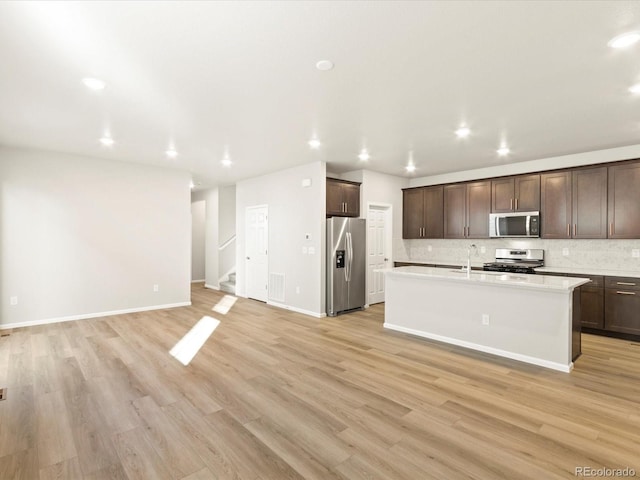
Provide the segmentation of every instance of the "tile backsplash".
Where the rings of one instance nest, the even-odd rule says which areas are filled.
[[[518,239],[500,238],[502,239],[436,239],[412,240],[394,239],[394,261],[441,262],[462,265],[466,263],[468,247],[474,243],[477,247],[477,254],[471,254],[472,266],[495,260],[495,248],[535,248],[544,250],[545,266],[567,268],[589,268],[640,272],[640,258],[634,258],[631,253],[635,249],[640,250],[640,240],[564,240]]]

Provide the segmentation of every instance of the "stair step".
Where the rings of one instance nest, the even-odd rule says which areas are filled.
[[[235,294],[235,282],[225,281],[221,282],[220,283],[220,290],[228,293]]]

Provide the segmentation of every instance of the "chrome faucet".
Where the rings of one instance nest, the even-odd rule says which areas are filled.
[[[475,244],[471,244],[467,249],[467,262],[466,267],[467,277],[470,277],[471,268],[470,263],[471,250],[473,249],[474,250],[474,254],[477,255],[477,247]],[[463,267],[464,271],[465,267]]]

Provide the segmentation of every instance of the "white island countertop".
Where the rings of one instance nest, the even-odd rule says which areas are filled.
[[[580,354],[579,286],[591,282],[586,278],[476,271],[467,272],[455,269],[413,266],[382,269],[385,275],[385,328],[488,353],[565,372],[571,371],[574,359]]]
[[[379,270],[387,275],[396,275],[417,278],[424,278],[441,279],[454,282],[482,284],[513,288],[568,292],[579,286],[591,282],[586,278],[563,277],[534,274],[521,274],[479,271],[473,271],[468,275],[466,271],[433,267],[405,266]]]

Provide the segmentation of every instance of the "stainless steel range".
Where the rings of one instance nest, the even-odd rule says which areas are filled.
[[[544,249],[508,249],[500,248],[496,250],[495,256],[496,260],[493,262],[485,263],[482,270],[489,271],[531,274],[535,274],[535,268],[544,266]]]

